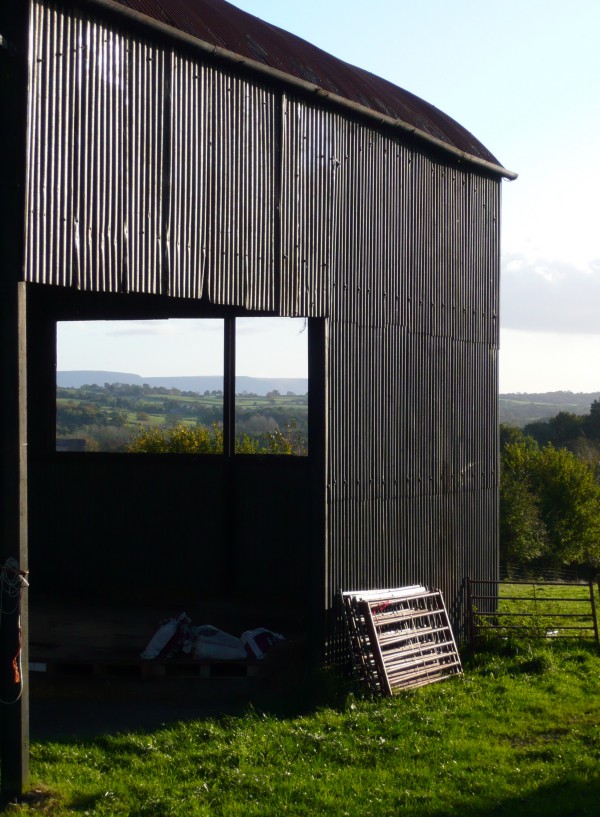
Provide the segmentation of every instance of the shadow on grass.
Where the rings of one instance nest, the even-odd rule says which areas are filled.
[[[548,786],[542,786],[533,793],[520,797],[508,798],[499,804],[493,794],[490,790],[490,805],[460,808],[451,814],[460,814],[464,817],[596,817],[600,812],[600,777],[588,781],[567,779]],[[428,814],[424,812],[418,817],[448,817],[448,811],[438,811]]]
[[[81,679],[61,678],[33,679],[30,704],[30,732],[32,740],[62,742],[83,741],[130,731],[151,732],[176,723],[202,719],[220,719],[238,716],[257,711],[279,718],[291,718],[311,713],[325,706],[333,708],[343,707],[352,688],[352,681],[337,678],[334,672],[298,670],[294,673],[281,673],[276,669],[264,679],[245,678],[203,679],[199,678],[134,680],[85,677]]]

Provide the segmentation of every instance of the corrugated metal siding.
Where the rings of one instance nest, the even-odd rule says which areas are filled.
[[[195,61],[178,55],[173,58],[171,115],[172,129],[170,166],[170,203],[169,266],[172,283],[171,294],[183,297],[200,298],[203,290],[207,264],[211,249],[210,202],[212,148],[209,125],[212,115],[212,70]]]
[[[497,374],[499,259],[499,183],[431,159],[381,133],[299,102],[288,102],[284,149],[284,197],[282,309],[303,309],[312,315],[327,314],[327,299],[320,310],[317,297],[329,290],[329,486],[328,601],[331,605],[336,589],[427,582],[441,586],[451,607],[457,610],[464,575],[497,575]],[[333,156],[340,160],[330,169],[326,158]]]
[[[346,141],[340,151],[345,160],[338,171],[339,196],[346,203],[337,222],[337,255],[332,284],[331,319],[373,326],[399,324],[414,332],[460,338],[465,340],[497,343],[498,331],[496,308],[498,289],[499,220],[498,183],[437,162],[382,134],[355,123],[348,128]]]
[[[209,270],[209,298],[216,303],[242,306],[250,309],[275,309],[275,259],[276,167],[275,96],[263,88],[215,70],[213,77],[214,89],[212,147],[214,177],[211,210],[214,249]]]
[[[123,78],[124,85],[122,92],[128,115],[125,133],[122,138],[125,152],[124,174],[120,182],[124,187],[122,194],[125,205],[123,264],[120,279],[115,279],[115,290],[119,285],[122,290],[134,292],[164,293],[168,290],[164,282],[166,236],[165,231],[165,216],[164,169],[167,152],[165,134],[168,91],[166,83],[169,55],[149,44],[128,39],[123,43],[128,59],[128,66]],[[108,132],[96,147],[97,156],[110,154],[113,134]],[[103,172],[99,186],[109,198],[113,180]],[[103,281],[91,279],[91,285],[82,284],[82,288],[103,290]],[[116,132],[116,142],[121,137]],[[99,117],[103,112],[99,106]]]
[[[388,134],[300,99],[289,98],[209,64],[109,30],[99,23],[36,4],[33,27],[27,280],[96,291],[135,291],[198,298],[207,293],[212,302],[294,315],[329,318],[329,541],[327,545],[329,602],[337,588],[420,582],[440,584],[451,606],[456,603],[464,574],[495,578],[497,551],[497,380],[499,241],[499,182],[420,153]]]
[[[338,589],[425,582],[439,585],[458,616],[464,575],[497,576],[497,422],[497,374],[499,258],[499,184],[427,158],[360,124],[350,126],[338,183],[344,205],[336,225],[329,338],[329,540],[328,545],[329,603]]]
[[[330,594],[340,587],[376,586],[426,581],[439,583],[452,600],[457,593],[466,571],[486,576],[496,568],[497,508],[491,505],[497,486],[496,350],[491,346],[409,333],[400,327],[364,328],[332,323],[330,329],[330,540],[329,544]],[[432,515],[430,525],[421,520],[421,513]],[[460,570],[456,573],[452,566],[460,555]],[[472,553],[470,536],[478,542]]]
[[[283,109],[281,231],[281,271],[280,310],[282,314],[318,317],[326,316],[329,311],[330,295],[330,272],[335,251],[336,225],[342,203],[339,179],[345,153],[347,122],[341,116],[303,104],[293,99],[284,98]]]
[[[93,20],[34,3],[31,60],[32,89],[29,122],[28,239],[25,280],[72,287],[101,292],[138,292],[200,298],[205,284],[212,302],[270,311],[275,307],[275,229],[277,185],[276,98],[269,90],[125,34],[120,34]]]
[[[28,234],[26,280],[106,292],[128,290],[161,293],[163,207],[162,190],[165,56],[162,51],[119,34],[101,24],[34,3],[31,61],[32,91],[30,102],[30,169],[28,189]]]

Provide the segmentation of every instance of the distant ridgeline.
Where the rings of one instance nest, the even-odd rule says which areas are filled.
[[[592,401],[600,399],[600,392],[586,393],[575,393],[568,391],[559,391],[546,393],[525,393],[499,394],[499,418],[501,423],[522,427],[533,422],[554,417],[560,412],[566,412],[578,415],[585,415],[589,413]]]
[[[80,370],[76,371],[57,371],[57,387],[62,388],[80,388],[85,385],[95,385],[102,386],[107,383],[111,384],[118,383],[142,386],[144,384],[154,387],[158,387],[202,394],[206,391],[223,391],[223,376],[177,376],[143,377],[138,374],[107,371]],[[308,378],[265,378],[238,376],[236,380],[236,394],[250,393],[263,396],[275,390],[283,394],[290,392],[297,395],[305,395],[308,390]]]

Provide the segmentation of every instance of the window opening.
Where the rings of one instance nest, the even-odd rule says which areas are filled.
[[[223,445],[224,320],[220,319],[169,319],[165,320],[66,321],[57,322],[56,427],[56,451],[74,451],[173,453],[221,453]]]
[[[303,318],[236,318],[235,326],[235,452],[239,454],[249,453],[306,455],[308,451],[308,321]]]
[[[283,454],[301,456],[308,454],[308,321],[303,318],[272,318],[254,317],[218,319],[110,320],[59,321],[57,325],[56,410],[56,450],[127,453]]]

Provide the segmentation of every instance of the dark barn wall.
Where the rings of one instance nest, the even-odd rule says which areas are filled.
[[[458,624],[464,575],[496,577],[498,508],[497,375],[499,272],[499,180],[476,175],[439,157],[429,158],[374,129],[291,99],[286,106],[283,265],[290,273],[283,276],[282,290],[288,310],[328,311],[329,458],[328,462],[329,520],[327,590],[330,605],[338,588],[376,587],[425,582],[442,588]]]
[[[179,606],[200,605],[211,599],[255,600],[269,598],[281,609],[280,618],[307,615],[305,598],[308,578],[308,462],[291,458],[283,464],[263,458],[237,458],[234,465],[221,457],[76,455],[33,457],[28,481],[32,503],[30,554],[31,571],[36,575],[35,596],[55,594],[58,598],[95,599],[111,603]],[[298,509],[290,526],[288,499],[293,497]]]
[[[57,453],[55,449],[55,370],[56,322],[67,319],[111,319],[216,316],[216,312],[193,302],[148,296],[83,293],[56,287],[28,285],[28,383],[29,489],[31,518],[30,559],[36,580],[32,589],[33,598],[55,594],[121,603],[167,604],[171,607],[202,605],[206,600],[239,602],[251,610],[270,600],[283,627],[308,618],[316,524],[313,495],[315,457],[278,456],[207,456],[86,453]],[[318,397],[318,389],[311,389],[309,421],[321,426],[319,402],[313,407],[312,392]],[[309,346],[319,346],[319,326],[309,327]],[[220,318],[229,313],[218,309]]]
[[[362,128],[349,145],[346,199],[356,204],[337,225],[338,240],[330,326],[330,481],[332,494],[329,549],[332,571],[330,588],[426,583],[441,587],[451,608],[457,613],[462,580],[467,574],[495,578],[497,554],[497,376],[499,256],[499,184],[398,148],[392,141]],[[344,518],[350,505],[358,520],[349,532]],[[381,212],[381,216],[365,222],[357,214]]]
[[[322,546],[320,605],[331,606],[336,589],[420,581],[441,586],[456,613],[464,575],[497,576],[497,377],[500,178],[391,129],[366,124],[356,115],[309,102],[303,97],[210,59],[92,19],[45,4],[35,4],[30,125],[29,227],[26,281],[79,288],[94,292],[145,292],[279,314],[324,318],[327,351],[310,372],[322,378],[328,460],[310,465],[327,486],[327,528],[312,527],[312,547]],[[233,512],[250,519],[259,499],[250,482]],[[318,516],[316,505],[324,497],[312,485],[308,512],[298,530],[303,533]],[[256,528],[256,543],[263,523],[272,543],[276,538],[273,519],[266,514]],[[296,521],[277,515],[283,535]]]

